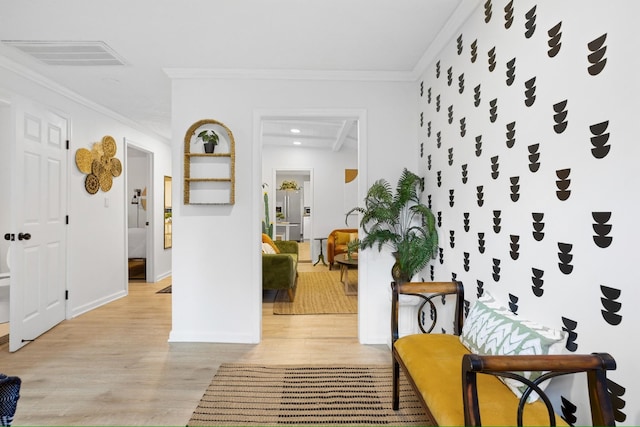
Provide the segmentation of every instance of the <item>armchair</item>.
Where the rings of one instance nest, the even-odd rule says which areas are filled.
[[[327,239],[327,260],[329,264],[330,271],[335,261],[335,256],[343,253],[347,253],[347,244],[352,240],[357,238],[358,229],[334,229],[329,235]]]

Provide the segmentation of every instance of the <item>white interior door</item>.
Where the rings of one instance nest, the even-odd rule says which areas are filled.
[[[15,155],[13,163],[12,195],[13,229],[11,279],[10,302],[10,351],[15,351],[65,319],[66,260],[67,152],[66,146],[68,127],[67,119],[43,107],[19,98],[12,106],[15,120]]]

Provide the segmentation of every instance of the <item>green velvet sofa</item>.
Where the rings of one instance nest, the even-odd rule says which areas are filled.
[[[279,254],[272,254],[262,253],[262,276],[263,290],[279,290],[283,289],[287,290],[290,301],[294,301],[296,287],[298,274],[297,270],[298,258],[298,242],[294,241],[275,241],[273,242],[280,252]]]

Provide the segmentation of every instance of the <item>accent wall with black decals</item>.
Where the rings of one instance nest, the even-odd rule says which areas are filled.
[[[640,131],[640,76],[639,41],[634,20],[640,14],[640,2],[627,0],[610,3],[592,0],[540,1],[487,0],[482,2],[421,76],[416,87],[419,171],[426,181],[425,198],[436,215],[441,247],[431,266],[421,273],[424,280],[460,280],[465,284],[467,307],[486,291],[519,316],[568,332],[567,353],[610,352],[619,366],[609,374],[609,384],[619,425],[640,425],[640,373],[636,368],[635,337],[640,318],[640,251],[636,248],[640,237]],[[552,385],[562,417],[571,424],[590,424],[588,397],[584,394],[586,380],[553,379]]]

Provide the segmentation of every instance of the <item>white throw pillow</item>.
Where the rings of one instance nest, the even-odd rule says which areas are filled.
[[[562,354],[566,339],[566,333],[549,328],[534,322],[523,320],[506,308],[501,306],[492,296],[486,293],[475,302],[465,321],[460,338],[461,343],[474,353],[484,355],[531,355]],[[516,396],[521,397],[526,388],[524,384],[516,380],[499,377],[513,391]],[[544,372],[515,372],[530,380],[538,378]],[[527,402],[532,402],[540,398],[536,393],[532,393]],[[539,386],[543,391],[550,381],[546,381]]]
[[[274,254],[276,253],[272,246],[268,243],[262,243],[262,252],[266,254]]]

